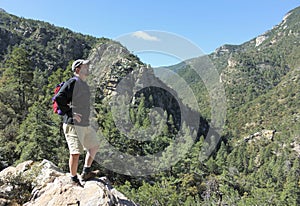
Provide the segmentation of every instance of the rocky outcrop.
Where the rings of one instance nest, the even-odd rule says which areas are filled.
[[[300,139],[300,137],[296,137],[295,139],[297,139],[291,143],[290,144],[291,147],[293,151],[295,151],[300,158],[300,146],[299,141],[296,140]]]
[[[134,56],[124,47],[121,44],[114,42],[107,43],[101,44],[94,48],[89,58],[91,62],[92,68],[92,73],[94,77],[94,81],[100,89],[101,96],[109,99],[116,94],[116,88],[119,82],[125,77],[135,70],[136,71],[145,66],[142,62],[140,62],[138,58]]]
[[[30,200],[22,205],[29,206],[50,206],[73,205],[83,205],[87,206],[102,205],[108,206],[113,205],[120,206],[122,205],[135,206],[136,204],[127,198],[121,193],[114,188],[112,186],[107,178],[103,177],[94,179],[85,183],[83,188],[78,186],[71,185],[69,175],[61,171],[50,161],[45,160],[40,163],[36,163],[32,161],[23,162],[15,167],[8,167],[0,172],[0,181],[6,183],[1,185],[0,186],[0,205],[10,205],[14,204],[17,205],[15,200],[12,199],[12,193],[19,188],[15,188],[14,183],[8,182],[5,180],[10,179],[18,180],[11,177],[23,177],[19,180],[25,179],[30,180],[33,188],[31,192]]]
[[[262,36],[258,36],[256,39],[256,42],[255,47],[256,47],[262,44],[268,37],[269,36],[264,35],[260,35]]]
[[[215,50],[214,53],[216,56],[220,56],[226,53],[231,53],[237,51],[238,47],[237,45],[230,45],[224,44],[226,45],[223,45]]]
[[[229,68],[230,67],[236,67],[238,65],[238,61],[235,59],[231,57],[230,57],[227,62]]]
[[[253,142],[258,141],[264,139],[268,140],[273,141],[274,136],[276,131],[274,130],[262,130],[261,132],[257,132],[246,137],[244,137],[244,141],[247,142]]]
[[[160,108],[164,111],[167,111],[168,116],[171,115],[178,130],[184,121],[191,128],[198,128],[200,129],[199,133],[204,135],[207,133],[209,126],[207,122],[200,115],[200,114],[188,106],[184,105],[182,99],[180,99],[177,92],[163,81],[162,79],[155,75],[154,69],[146,65],[133,55],[124,47],[118,43],[112,42],[107,43],[101,44],[94,48],[89,58],[91,63],[91,71],[94,78],[93,81],[96,85],[97,94],[99,99],[110,101],[110,104],[118,104],[117,99],[122,96],[128,97],[127,105],[131,105],[138,106],[140,97],[145,97],[146,101],[145,106],[149,108]]]

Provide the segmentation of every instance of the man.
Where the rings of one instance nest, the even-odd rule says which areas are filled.
[[[86,80],[89,75],[89,60],[78,59],[72,63],[72,70],[75,76],[67,81],[56,95],[56,101],[60,110],[64,113],[63,120],[63,129],[70,153],[69,162],[69,166],[72,184],[82,186],[77,176],[78,163],[80,155],[83,151],[83,146],[87,151],[83,171],[81,175],[82,180],[86,181],[94,177],[98,174],[98,171],[91,171],[91,166],[98,149],[99,144],[96,137],[96,132],[90,125],[89,119],[90,113],[90,99],[91,95],[89,86],[86,82]]]

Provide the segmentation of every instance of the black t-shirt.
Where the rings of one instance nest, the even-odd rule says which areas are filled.
[[[90,89],[87,83],[79,78],[80,77],[74,77],[70,79],[62,86],[62,87],[56,96],[56,101],[60,110],[64,113],[63,122],[69,124],[73,124],[81,126],[88,126],[89,124],[90,108],[90,100],[91,96]],[[76,113],[81,114],[81,122],[76,122],[73,118],[73,114]]]

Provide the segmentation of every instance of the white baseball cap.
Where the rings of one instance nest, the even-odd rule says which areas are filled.
[[[72,64],[72,71],[75,71],[76,68],[83,64],[89,64],[90,61],[88,60],[79,59],[75,60]]]

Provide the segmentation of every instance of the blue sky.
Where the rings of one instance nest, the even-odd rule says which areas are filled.
[[[254,0],[250,1],[232,0],[213,0],[207,1],[193,0],[178,1],[172,0],[144,0],[88,0],[84,1],[74,0],[53,0],[49,1],[33,0],[0,0],[0,7],[8,12],[17,16],[27,18],[45,21],[55,25],[67,28],[73,31],[91,35],[97,37],[103,37],[120,40],[119,38],[137,32],[137,34],[148,34],[139,31],[148,31],[165,32],[172,36],[176,36],[188,41],[198,47],[203,53],[208,54],[212,52],[217,48],[225,44],[240,44],[262,34],[276,25],[279,24],[286,13],[300,5],[300,0]],[[136,52],[136,54],[141,56],[142,60],[155,66],[172,63],[172,60],[164,62],[159,62],[159,57],[152,53],[147,56],[146,52]]]

